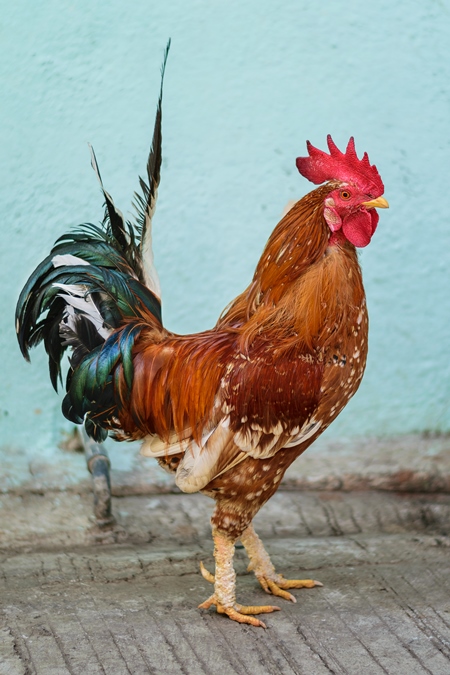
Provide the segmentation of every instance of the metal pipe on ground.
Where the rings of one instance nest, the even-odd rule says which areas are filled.
[[[103,444],[98,444],[88,436],[83,425],[79,429],[80,438],[83,446],[88,469],[92,476],[94,499],[94,514],[96,521],[96,525],[101,528],[107,528],[113,526],[116,522],[112,513],[111,494],[110,468],[111,466],[107,451]]]

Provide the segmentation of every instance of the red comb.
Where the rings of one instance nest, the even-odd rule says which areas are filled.
[[[307,140],[308,157],[299,157],[296,161],[297,168],[303,176],[315,184],[320,184],[329,180],[338,180],[355,184],[363,191],[375,199],[384,193],[384,186],[379,174],[375,165],[371,165],[367,153],[363,155],[362,159],[358,159],[355,148],[354,138],[350,137],[345,153],[341,152],[335,144],[330,135],[327,135],[327,142],[330,154],[316,148]]]

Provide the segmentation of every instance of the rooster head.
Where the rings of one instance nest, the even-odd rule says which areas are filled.
[[[299,157],[296,161],[297,168],[302,175],[315,184],[331,181],[334,183],[333,189],[328,193],[324,201],[324,217],[332,233],[340,231],[349,242],[358,247],[368,246],[377,226],[379,217],[376,208],[388,208],[388,202],[382,197],[384,186],[375,165],[371,165],[366,152],[360,160],[357,156],[353,136],[349,140],[345,153],[340,152],[329,134],[327,140],[329,153],[319,150],[307,141],[308,157]]]

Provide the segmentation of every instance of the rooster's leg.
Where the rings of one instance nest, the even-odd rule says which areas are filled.
[[[243,533],[240,538],[245,548],[250,560],[248,571],[254,571],[256,577],[264,590],[268,593],[296,602],[295,597],[286,589],[299,588],[311,588],[315,586],[323,586],[320,582],[311,579],[295,580],[289,580],[284,578],[282,574],[277,574],[268,554],[251,524]]]
[[[256,626],[266,627],[263,622],[251,615],[262,613],[268,613],[281,609],[275,606],[243,606],[237,603],[235,597],[235,589],[236,575],[233,566],[234,542],[216,530],[212,532],[215,546],[214,553],[216,564],[215,578],[202,567],[202,573],[205,579],[214,583],[214,594],[198,607],[202,609],[207,609],[212,605],[216,605],[217,612],[225,614],[237,622],[250,624]]]

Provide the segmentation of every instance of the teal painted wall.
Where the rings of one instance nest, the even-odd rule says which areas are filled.
[[[13,318],[16,297],[27,276],[67,226],[102,219],[102,199],[89,163],[87,141],[94,145],[106,186],[125,213],[145,165],[159,85],[159,68],[166,40],[172,36],[164,99],[164,167],[155,226],[156,259],[162,282],[166,325],[178,332],[196,331],[212,325],[225,304],[247,285],[263,246],[287,202],[308,192],[312,186],[295,171],[295,156],[304,153],[306,139],[323,148],[329,131],[340,146],[354,134],[359,152],[367,150],[382,174],[391,210],[382,212],[379,228],[371,244],[361,255],[371,321],[369,365],[361,389],[328,433],[333,438],[398,434],[427,430],[449,431],[450,228],[448,222],[450,86],[449,0],[360,2],[356,1],[254,0],[149,2],[44,0],[38,3],[20,0],[4,4],[1,17],[0,64],[2,83],[0,197],[2,220],[0,296],[2,385],[0,393],[0,442],[26,457],[51,457],[66,425],[48,379],[43,349],[34,353],[31,367],[22,360],[15,341]]]

